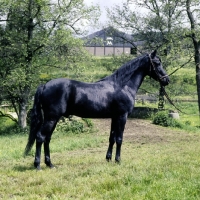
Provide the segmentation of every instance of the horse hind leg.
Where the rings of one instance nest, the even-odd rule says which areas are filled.
[[[49,149],[50,140],[46,141],[44,143],[44,148],[45,158],[45,162],[46,166],[51,167],[49,168],[54,168],[54,166],[51,161],[50,156],[50,147]]]
[[[35,154],[34,167],[38,170],[40,170],[41,169],[40,164],[41,151],[42,141],[39,141],[37,138],[36,140],[36,150]]]
[[[49,127],[50,125],[49,130],[48,135],[47,135],[45,140],[44,142],[44,146],[45,162],[46,166],[51,167],[49,168],[54,168],[54,166],[51,162],[50,155],[50,149],[49,145],[51,140],[51,136],[56,126],[57,122],[57,120],[49,122]]]
[[[46,128],[47,133],[46,136],[44,143],[44,147],[45,161],[46,166],[51,167],[49,168],[54,168],[54,166],[51,162],[50,155],[50,148],[49,146],[51,139],[52,134],[55,128],[58,121],[57,119],[53,119],[55,120],[51,120],[47,121]]]
[[[45,163],[46,165],[52,168],[53,166],[50,159],[50,150],[49,145],[53,131],[55,128],[57,121],[57,120],[53,119],[55,120],[45,120],[43,126],[42,124],[41,130],[37,133],[36,142],[36,149],[34,165],[36,169],[40,170],[41,152],[41,147],[44,142]]]

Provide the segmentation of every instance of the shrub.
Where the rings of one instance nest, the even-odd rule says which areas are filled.
[[[91,120],[87,119],[86,121],[86,119],[80,120],[82,119],[78,120],[80,119],[75,119],[71,118],[73,119],[61,121],[57,124],[56,129],[56,131],[72,133],[75,134],[79,134],[85,132],[90,132],[93,127],[93,124]]]
[[[82,118],[82,119],[86,124],[89,128],[93,128],[93,123],[91,119],[86,118]]]
[[[156,113],[156,114],[153,119],[153,124],[154,124],[166,127],[170,127],[183,128],[183,125],[177,120],[168,116],[169,115],[165,112],[164,111],[160,112]]]
[[[23,133],[27,132],[27,130],[24,130],[24,131],[17,125],[19,124],[17,124],[7,117],[0,117],[0,136],[3,135],[9,135]]]

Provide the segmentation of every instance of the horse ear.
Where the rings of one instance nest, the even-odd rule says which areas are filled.
[[[154,50],[151,54],[151,58],[154,58],[156,56],[157,52],[157,50]]]

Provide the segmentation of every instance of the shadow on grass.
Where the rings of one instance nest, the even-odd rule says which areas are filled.
[[[28,166],[22,165],[18,165],[12,168],[14,169],[12,170],[20,172],[31,171],[35,170],[34,166],[32,165],[26,165]]]
[[[37,171],[39,172],[39,171],[54,170],[59,168],[59,165],[55,165],[55,166],[51,168],[45,165],[46,164],[41,164],[41,169],[39,170],[34,167],[33,162],[29,163],[28,161],[27,164],[21,163],[23,164],[16,164],[13,168],[12,167],[13,171],[20,172]]]

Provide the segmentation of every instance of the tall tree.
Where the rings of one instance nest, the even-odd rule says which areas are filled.
[[[188,62],[192,66],[194,59],[197,73],[196,79],[197,81],[197,86],[199,109],[200,111],[200,68],[199,64],[200,58],[200,41],[199,37],[200,29],[200,0],[147,0],[143,1],[139,0],[128,0],[121,5],[116,5],[112,8],[107,10],[109,20],[111,25],[119,29],[126,30],[133,34],[136,41],[140,39],[143,43],[141,51],[150,50],[157,48],[162,56],[164,65],[166,66],[170,65],[175,67],[180,66],[185,66]]]
[[[186,31],[186,36],[188,36],[191,40],[193,44],[194,50],[194,57],[196,69],[196,74],[197,92],[198,96],[199,114],[200,112],[200,9],[199,4],[200,6],[200,1],[196,0],[186,0],[186,5],[185,3],[186,10],[190,25],[190,30],[188,31]]]
[[[165,1],[159,0],[144,1],[134,0],[129,0],[121,5],[116,5],[112,8],[107,10],[108,15],[110,24],[116,28],[125,30],[132,34],[134,39],[144,41],[141,47],[145,50],[157,48],[162,52],[166,54],[169,54],[171,48],[176,51],[180,50],[182,45],[178,42],[182,37],[182,21],[184,17],[182,10],[180,10],[180,0],[169,0]]]
[[[26,120],[28,104],[29,101],[32,97],[32,90],[38,85],[40,72],[44,66],[57,68],[62,67],[80,60],[86,58],[86,54],[81,40],[73,36],[83,34],[83,28],[86,23],[97,18],[98,14],[98,7],[91,6],[89,7],[85,5],[83,0],[59,0],[55,1],[47,0],[29,0],[25,1],[21,0],[2,0],[0,3],[0,59],[0,90],[12,104],[18,116],[18,123],[22,128],[26,127]]]

